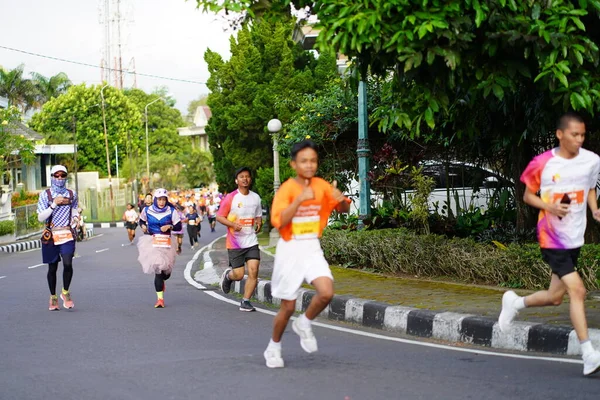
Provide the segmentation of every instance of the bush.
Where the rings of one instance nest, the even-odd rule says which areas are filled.
[[[13,193],[11,200],[11,207],[13,208],[21,206],[33,204],[37,204],[39,198],[39,194],[34,192],[27,192],[21,191],[17,193]]]
[[[13,234],[15,231],[15,226],[14,221],[0,221],[0,236],[8,235],[9,234]]]
[[[543,261],[537,244],[518,245],[487,244],[479,243],[470,238],[449,238],[438,235],[417,235],[405,229],[390,229],[352,232],[326,229],[321,242],[328,262],[347,267],[358,267],[371,268],[378,272],[390,274],[402,274],[423,277],[448,277],[463,282],[531,289],[539,289],[548,287],[550,276],[550,269]],[[600,285],[600,245],[585,245],[582,250],[578,269],[588,289],[598,289]]]

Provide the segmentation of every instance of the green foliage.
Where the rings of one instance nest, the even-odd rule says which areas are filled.
[[[77,131],[78,156],[78,164],[79,170],[90,171],[97,170],[107,175],[106,153],[102,112],[102,102],[100,94],[101,85],[89,86],[82,84],[70,87],[65,94],[50,100],[43,106],[41,111],[33,116],[31,122],[31,128],[45,135],[47,144],[57,144],[74,143],[74,132]],[[127,147],[130,139],[134,151],[142,148],[142,143],[140,135],[142,126],[142,116],[135,104],[120,91],[112,87],[105,87],[104,92],[107,134],[112,174],[116,172],[115,160],[113,156],[115,144],[122,149]],[[69,155],[67,159],[60,160],[69,166],[72,162]]]
[[[477,243],[471,239],[454,238],[450,239],[440,235],[417,235],[404,229],[363,231],[352,232],[326,229],[321,241],[326,258],[330,263],[359,268],[369,268],[382,273],[423,277],[449,277],[462,282],[517,287],[527,289],[541,289],[547,287],[549,280],[549,268],[542,260],[538,245],[515,245],[499,246]],[[582,250],[578,270],[588,289],[598,289],[600,273],[600,245],[585,245]]]
[[[183,173],[189,186],[193,188],[201,187],[210,185],[214,179],[214,171],[212,166],[213,160],[212,155],[208,152],[201,151],[200,149],[193,149],[186,154],[183,160],[185,164],[185,167]]]
[[[272,165],[272,137],[266,129],[267,121],[276,117],[286,126],[298,108],[302,95],[313,92],[324,85],[323,76],[329,76],[322,71],[330,71],[329,77],[335,75],[335,63],[333,57],[321,57],[317,60],[300,49],[291,39],[292,23],[288,21],[272,23],[260,20],[251,26],[242,28],[230,42],[231,59],[224,61],[220,55],[210,50],[206,50],[205,57],[211,75],[206,85],[212,91],[207,100],[212,112],[207,131],[214,160],[216,180],[221,188],[230,188],[232,184],[231,174],[240,166],[249,166],[253,171]]]
[[[0,109],[0,171],[8,170],[10,168],[16,166],[21,162],[28,164],[33,163],[35,159],[34,148],[34,143],[22,135],[17,135],[16,130],[21,120],[20,114],[16,107],[11,106],[7,109]]]
[[[422,168],[417,168],[413,167],[411,171],[411,182],[414,189],[414,193],[408,196],[411,202],[411,210],[408,217],[416,224],[423,233],[427,234],[430,232],[428,220],[429,212],[428,200],[434,186],[434,182],[432,178],[424,175]]]
[[[0,236],[14,234],[15,230],[15,225],[14,221],[0,221]]]
[[[273,184],[274,178],[274,172],[273,167],[261,167],[256,171],[253,183],[253,189],[261,198],[263,206],[267,208],[271,207],[272,202],[274,195],[274,188]],[[296,176],[295,172],[288,163],[282,163],[280,166],[280,182],[283,183],[288,179]]]
[[[30,192],[26,192],[23,190],[17,193],[13,193],[11,197],[11,207],[13,208],[26,205],[33,204],[37,204],[39,197],[38,193]]]

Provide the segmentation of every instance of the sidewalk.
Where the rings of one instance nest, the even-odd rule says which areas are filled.
[[[504,349],[575,355],[581,354],[579,344],[570,323],[568,297],[561,306],[525,309],[517,317],[513,329],[504,333],[500,332],[496,322],[500,311],[503,289],[446,282],[390,277],[342,268],[332,267],[335,283],[335,296],[329,307],[321,313],[321,317],[355,323],[368,327],[394,331],[422,337],[429,337],[454,342],[463,342]],[[210,285],[218,284],[221,274],[229,266],[224,238],[217,241],[200,255],[192,270],[195,281]],[[263,251],[259,275],[259,283],[255,296],[259,301],[278,305],[278,300],[270,295],[270,279],[273,267],[273,257]],[[588,321],[590,328],[600,328],[600,296],[591,295],[586,302]],[[298,298],[297,311],[304,310],[315,292],[304,288]],[[595,346],[600,348],[600,329],[590,329],[590,336]],[[238,293],[243,292],[244,281],[235,284],[232,290]],[[515,290],[521,295],[527,295],[531,291]]]

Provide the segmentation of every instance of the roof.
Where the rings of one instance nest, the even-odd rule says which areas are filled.
[[[21,122],[15,122],[14,125],[14,130],[11,132],[15,135],[22,135],[26,138],[30,140],[42,140],[43,136],[38,133],[25,125]]]

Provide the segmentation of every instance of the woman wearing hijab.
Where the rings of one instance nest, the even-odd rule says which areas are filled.
[[[43,263],[48,263],[47,281],[50,290],[49,311],[59,311],[58,299],[56,293],[58,263],[62,260],[63,266],[63,288],[60,296],[63,302],[63,307],[67,309],[75,308],[69,289],[73,274],[73,259],[75,251],[75,229],[79,221],[78,202],[77,194],[66,188],[67,178],[67,168],[61,165],[56,165],[51,168],[51,187],[40,193],[37,208],[38,220],[45,223],[52,233],[50,238],[44,238],[41,247]]]
[[[182,223],[176,209],[168,201],[168,194],[167,189],[155,189],[153,204],[143,209],[139,218],[139,223],[144,234],[137,242],[139,253],[138,259],[145,274],[155,274],[154,284],[157,295],[157,301],[154,308],[165,308],[163,294],[165,287],[165,281],[169,279],[175,262],[177,248],[175,243],[172,243],[171,232],[182,230]]]

